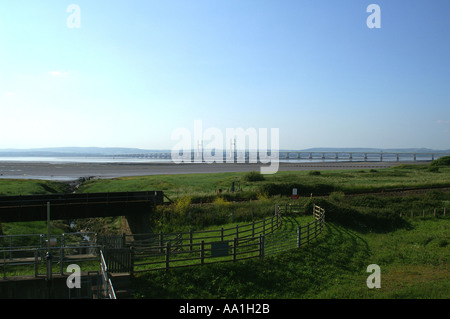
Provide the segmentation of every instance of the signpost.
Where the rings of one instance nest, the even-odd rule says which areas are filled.
[[[292,192],[291,199],[295,200],[299,198],[299,195],[297,193],[297,188],[293,188]]]

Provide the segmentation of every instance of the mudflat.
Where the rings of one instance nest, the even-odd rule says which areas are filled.
[[[38,162],[16,162],[0,161],[0,178],[7,179],[32,179],[55,180],[69,181],[78,179],[84,177],[113,178],[129,176],[144,176],[149,175],[172,174],[213,173],[238,172],[259,171],[262,166],[268,167],[270,164],[234,163],[184,163],[178,164],[170,162],[153,163],[101,163],[79,162],[60,162],[56,163]],[[278,171],[320,170],[363,169],[369,169],[386,168],[401,164],[403,162],[324,162],[290,163],[280,162]],[[409,164],[418,162],[404,162]]]

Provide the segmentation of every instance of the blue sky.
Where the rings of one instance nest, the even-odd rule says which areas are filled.
[[[439,149],[450,149],[450,0],[383,1],[379,0],[307,0],[160,0],[156,1],[6,0],[0,5],[0,148],[56,147],[61,146],[136,147],[150,149],[171,149],[175,143],[170,134],[179,127],[193,131],[194,120],[201,120],[205,129],[211,127],[223,130],[227,128],[279,128],[281,149],[303,149],[311,147],[371,147],[380,148],[425,147]],[[381,28],[368,29],[366,7],[374,3],[381,8]],[[80,28],[68,28],[67,21],[71,13],[66,10],[71,3],[80,7]]]

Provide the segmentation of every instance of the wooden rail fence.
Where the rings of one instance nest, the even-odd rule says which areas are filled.
[[[325,210],[315,205],[313,211],[314,221],[289,231],[279,231],[283,221],[297,214],[305,213],[304,207],[291,205],[282,207],[277,206],[273,215],[262,220],[243,225],[238,225],[230,228],[195,232],[191,231],[167,234],[162,233],[156,234],[135,234],[128,239],[126,234],[122,241],[129,249],[121,249],[117,248],[104,251],[108,266],[109,272],[123,272],[127,269],[130,273],[135,273],[174,268],[195,266],[214,263],[235,261],[256,258],[262,259],[267,255],[299,247],[310,242],[322,233],[323,226],[325,219]],[[123,256],[108,257],[108,254],[123,253]]]

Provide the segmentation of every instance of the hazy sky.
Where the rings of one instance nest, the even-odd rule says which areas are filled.
[[[225,133],[225,128],[279,128],[281,149],[302,149],[312,147],[371,147],[382,148],[411,147],[450,149],[450,0],[385,0],[161,0],[155,1],[3,0],[0,7],[0,148],[19,148],[65,146],[136,147],[150,149],[171,149],[177,141],[171,139],[172,132],[180,127],[193,131],[194,120],[201,120],[204,128],[217,128]],[[379,4],[381,28],[369,28],[366,20],[379,21],[366,8],[371,4]]]

